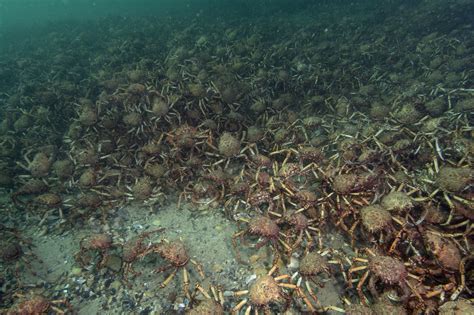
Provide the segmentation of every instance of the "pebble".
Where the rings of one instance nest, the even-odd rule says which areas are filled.
[[[253,281],[257,278],[257,275],[255,274],[253,274],[249,276],[245,279],[245,283],[248,284]]]
[[[103,225],[103,231],[106,232],[110,232],[110,227],[107,223]]]
[[[223,267],[221,264],[217,264],[217,263],[213,265],[212,268],[213,272],[217,273],[222,272],[224,268]]]
[[[150,315],[152,312],[150,308],[147,308],[139,312],[139,315]]]
[[[115,280],[110,284],[109,288],[112,289],[114,289],[118,291],[122,286],[123,285],[119,282],[121,281]]]
[[[90,277],[92,278],[87,279],[86,281],[86,285],[87,287],[91,287],[94,283],[94,278]]]
[[[295,270],[293,269],[298,269],[299,267],[299,260],[295,257],[292,256],[290,259],[290,262],[287,267],[290,269]]]
[[[80,276],[82,272],[82,269],[78,267],[73,267],[70,272],[70,275],[73,276]]]
[[[82,277],[81,277],[77,279],[76,278],[75,282],[81,285],[85,283],[86,281],[87,280]]]

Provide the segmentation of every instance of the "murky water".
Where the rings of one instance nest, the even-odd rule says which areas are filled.
[[[3,1],[0,5],[0,245],[0,308],[2,313],[155,314],[193,314],[252,313],[299,314],[307,312],[389,314],[448,312],[473,313],[472,298],[473,140],[474,80],[474,2],[465,0],[439,1],[87,1],[63,0],[59,1]]]

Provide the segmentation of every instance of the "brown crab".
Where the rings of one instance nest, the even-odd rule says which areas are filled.
[[[53,160],[47,153],[41,152],[36,153],[32,160],[30,159],[28,155],[31,151],[28,151],[24,156],[24,158],[27,163],[27,165],[17,162],[19,166],[28,171],[29,171],[32,177],[40,178],[45,177],[49,174],[53,161]]]
[[[44,193],[37,196],[31,201],[30,206],[35,209],[39,209],[44,211],[43,216],[39,223],[40,226],[45,222],[49,215],[52,211],[57,210],[59,214],[60,220],[61,223],[65,221],[62,206],[63,208],[63,200],[60,195],[55,193],[50,192],[48,193]]]
[[[16,204],[24,204],[24,203],[21,199],[20,201],[20,196],[27,195],[40,194],[45,192],[49,189],[47,185],[43,180],[39,179],[32,178],[25,183],[13,193],[11,197],[13,202]]]
[[[48,314],[64,314],[69,311],[72,312],[72,307],[66,299],[59,299],[51,300],[40,294],[32,293],[22,294],[16,293],[16,295],[20,299],[14,305],[7,310],[5,314],[10,315],[25,315]]]
[[[268,314],[271,313],[270,309],[273,305],[279,307],[283,313],[288,309],[291,303],[291,296],[283,289],[298,290],[297,286],[293,284],[282,282],[280,282],[291,277],[288,275],[272,276],[277,269],[275,265],[268,273],[257,278],[257,280],[251,286],[249,290],[244,290],[231,293],[232,296],[237,297],[248,295],[248,299],[244,299],[235,306],[231,311],[237,314],[246,304],[250,304],[246,310],[245,314],[250,314],[253,307],[255,308],[255,314],[258,314],[258,310],[263,310],[264,314]]]
[[[33,259],[41,263],[42,261],[31,249],[32,245],[30,241],[20,236],[18,231],[11,229],[2,226],[3,231],[0,243],[0,261],[4,266],[6,271],[12,271],[17,279],[20,279],[20,270],[24,265],[33,275],[37,275],[30,264]]]
[[[135,275],[140,274],[133,269],[133,264],[139,259],[150,249],[151,243],[146,243],[145,240],[155,233],[163,231],[163,229],[156,229],[148,232],[144,232],[122,244],[122,258],[124,266],[123,267],[123,276],[126,281],[130,272]]]
[[[360,299],[362,303],[366,303],[366,298],[363,293],[363,287],[368,278],[369,280],[369,290],[373,297],[379,297],[379,292],[376,286],[378,281],[387,286],[400,288],[401,294],[400,300],[406,301],[410,295],[411,289],[408,279],[409,276],[413,278],[418,279],[415,275],[410,274],[406,268],[403,262],[396,258],[375,253],[369,249],[364,250],[369,254],[369,258],[354,257],[354,262],[361,262],[365,264],[358,266],[352,265],[349,271],[349,287],[353,286],[352,274],[358,271],[366,270],[365,272],[358,281],[357,290]]]
[[[248,202],[251,206],[255,208],[258,208],[262,205],[267,204],[268,206],[268,211],[272,211],[275,206],[273,199],[270,193],[266,191],[262,190],[258,190],[249,194],[248,198]]]
[[[271,211],[269,213],[278,217],[276,223],[282,224],[285,231],[280,234],[285,235],[285,243],[288,243],[290,249],[288,254],[291,255],[292,252],[299,247],[305,238],[310,244],[313,240],[313,233],[317,233],[320,234],[320,230],[312,224],[317,220],[313,219],[310,219],[303,214],[304,208],[296,211],[288,210],[285,214],[281,214]]]
[[[213,204],[214,202],[218,202],[221,198],[221,193],[211,181],[203,179],[198,179],[195,183],[191,184],[191,183],[186,186],[183,192],[179,195],[178,208],[179,208],[185,198],[190,195],[191,196],[191,200],[193,204]]]
[[[88,265],[93,258],[92,255],[98,254],[99,260],[98,266],[100,269],[103,265],[107,257],[109,249],[113,247],[113,240],[111,235],[103,233],[99,233],[84,237],[80,242],[80,249],[75,255],[76,261],[82,266]]]
[[[299,289],[297,292],[297,297],[301,297],[305,303],[308,310],[312,312],[324,312],[330,310],[340,311],[340,309],[335,306],[322,306],[312,287],[312,283],[317,283],[320,287],[324,287],[320,282],[316,281],[316,277],[320,274],[325,273],[328,277],[332,277],[330,264],[340,264],[335,261],[328,261],[325,256],[323,256],[317,252],[313,251],[308,251],[301,261],[299,267],[299,271],[291,278],[295,278],[297,274],[302,275],[295,281]],[[304,287],[308,293],[311,299],[307,297],[301,285],[304,280]],[[315,307],[313,304],[313,300],[316,305]]]
[[[265,216],[258,216],[249,220],[239,219],[249,224],[248,225],[248,228],[244,230],[238,232],[234,234],[232,238],[232,242],[234,249],[236,253],[237,260],[242,263],[247,264],[247,262],[242,261],[238,248],[237,239],[243,237],[248,234],[262,238],[254,246],[254,248],[258,249],[270,242],[274,252],[274,256],[273,263],[275,265],[279,258],[279,242],[283,243],[288,250],[292,249],[280,238],[280,229],[275,221]]]
[[[155,270],[156,273],[162,273],[169,269],[174,269],[169,276],[162,282],[161,287],[164,288],[171,282],[179,270],[182,269],[183,273],[183,289],[185,296],[190,297],[189,288],[189,273],[186,267],[190,261],[196,268],[200,276],[204,278],[204,273],[201,266],[194,260],[190,258],[184,244],[181,240],[175,240],[171,241],[163,240],[158,243],[152,244],[138,257],[144,257],[152,253],[156,253],[163,258],[163,259],[167,264]]]
[[[224,298],[223,293],[220,289],[210,285],[211,293],[210,295],[200,284],[196,284],[195,291],[192,295],[193,299],[197,301],[196,294],[200,293],[204,296],[204,300],[199,301],[197,306],[192,306],[190,310],[185,314],[192,315],[224,315]]]

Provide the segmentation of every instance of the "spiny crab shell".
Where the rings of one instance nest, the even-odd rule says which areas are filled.
[[[382,282],[390,284],[401,284],[408,277],[408,272],[404,264],[400,260],[393,258],[389,256],[376,255],[369,259],[369,268]]]
[[[412,209],[414,205],[412,200],[411,199],[406,193],[397,191],[393,191],[383,197],[381,203],[384,208],[388,211],[396,211],[394,212],[406,211]]]
[[[278,284],[273,277],[268,275],[264,275],[257,279],[255,283],[250,287],[249,295],[251,303],[257,306],[265,306],[271,303],[276,303],[282,300],[282,290]]]
[[[392,222],[392,218],[389,212],[379,205],[372,205],[364,207],[360,210],[363,225],[368,231],[372,233],[380,231],[390,226],[391,222]]]
[[[322,272],[330,274],[330,268],[327,261],[324,257],[319,254],[315,252],[311,252],[304,256],[300,263],[299,271],[302,275],[307,276],[314,276]]]
[[[179,240],[176,240],[171,242],[161,242],[157,247],[157,251],[163,258],[171,263],[176,266],[182,266],[186,265],[189,260],[189,257],[186,250],[185,246],[183,242]]]
[[[333,187],[334,191],[338,194],[348,194],[372,189],[377,183],[377,179],[379,178],[379,174],[370,172],[362,172],[364,173],[356,174],[352,173],[336,175],[333,180]]]
[[[30,179],[30,180],[20,187],[16,193],[17,194],[31,194],[40,193],[44,192],[48,190],[48,186],[41,180],[37,179]]]
[[[286,221],[291,225],[298,231],[305,230],[309,225],[309,221],[307,217],[303,214],[300,212],[296,213],[292,212],[286,216]]]
[[[302,207],[306,209],[313,207],[316,204],[317,200],[317,196],[312,192],[308,190],[299,190],[295,195],[296,199],[298,200],[298,204]]]
[[[95,249],[104,250],[110,248],[112,245],[112,238],[109,234],[99,233],[100,234],[95,234],[85,238],[84,240],[85,244],[84,246],[87,248],[91,249]]]
[[[44,177],[48,175],[52,162],[48,155],[42,152],[38,152],[34,157],[30,164],[29,162],[28,168],[30,171],[32,176],[35,177]]]
[[[187,314],[190,315],[223,315],[224,313],[224,308],[218,303],[211,299],[207,299],[201,302],[200,302],[198,306],[190,310]]]
[[[227,132],[224,132],[221,136],[219,140],[218,149],[219,149],[219,153],[226,157],[232,157],[238,155],[240,151],[240,141],[231,134]]]
[[[252,234],[262,236],[268,238],[277,238],[280,230],[278,226],[274,221],[269,218],[262,216],[255,218],[250,222],[249,227],[249,232]]]
[[[49,311],[51,306],[51,302],[44,297],[40,295],[35,295],[29,299],[20,303],[14,311],[10,313],[10,312],[7,314],[45,314]]]
[[[41,205],[53,208],[59,206],[62,202],[62,198],[58,195],[54,193],[45,193],[40,195],[35,198],[35,202]]]

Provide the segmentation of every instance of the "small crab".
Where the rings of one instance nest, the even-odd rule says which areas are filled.
[[[122,244],[122,258],[124,263],[123,270],[123,276],[126,281],[128,277],[128,273],[132,272],[134,275],[138,275],[139,273],[134,271],[133,264],[140,258],[150,249],[151,243],[146,243],[145,241],[152,234],[163,231],[163,229],[156,229],[148,232],[144,232]]]
[[[4,272],[9,272],[14,271],[15,277],[20,280],[20,270],[24,265],[34,276],[36,274],[31,265],[32,258],[41,263],[42,261],[31,249],[32,245],[30,240],[23,238],[16,230],[1,226],[3,231],[0,240],[0,262],[4,267]]]
[[[316,233],[320,234],[320,230],[312,225],[316,220],[312,219],[308,219],[303,213],[304,209],[302,209],[295,211],[291,210],[286,212],[285,214],[280,214],[273,211],[269,213],[278,217],[277,224],[284,223],[283,227],[287,226],[285,231],[281,233],[286,239],[286,243],[288,243],[290,247],[289,254],[300,246],[306,236],[308,243],[312,242],[313,237],[312,233],[316,232]],[[288,242],[291,241],[291,244]]]
[[[299,289],[296,296],[302,298],[305,303],[308,310],[312,312],[324,312],[330,310],[340,311],[340,309],[335,306],[322,306],[312,287],[313,283],[324,288],[324,284],[316,280],[317,276],[323,273],[332,278],[332,273],[330,264],[340,265],[341,263],[335,260],[327,260],[326,255],[328,251],[321,253],[314,251],[308,251],[308,250],[300,262],[298,271],[292,276],[292,279],[297,279],[296,283]],[[304,287],[312,299],[308,298],[304,291]],[[313,304],[313,300],[316,305],[315,307]]]
[[[20,200],[20,196],[28,195],[39,194],[46,192],[48,190],[48,186],[46,184],[43,180],[39,179],[32,178],[25,183],[11,195],[12,202],[18,205],[19,204],[24,204],[24,202]]]
[[[65,314],[67,311],[72,312],[72,307],[66,299],[59,299],[51,300],[40,294],[35,293],[31,293],[23,294],[16,293],[16,295],[19,299],[14,305],[7,310],[5,314],[10,315],[25,315],[32,314],[30,315],[41,314]],[[64,311],[61,307],[67,308]]]
[[[40,178],[45,177],[49,174],[52,164],[53,160],[51,156],[43,152],[39,152],[34,155],[33,160],[28,156],[31,152],[31,150],[24,154],[24,158],[27,163],[26,165],[22,163],[18,162],[17,163],[20,167],[30,172],[32,177]]]
[[[248,234],[262,238],[254,247],[258,249],[270,242],[274,250],[274,255],[273,264],[275,265],[279,258],[279,254],[278,251],[279,247],[278,243],[281,242],[288,250],[292,249],[280,238],[280,229],[275,221],[265,216],[258,216],[249,220],[241,218],[239,219],[249,224],[248,228],[244,230],[238,232],[233,235],[232,239],[232,243],[234,248],[236,252],[237,260],[241,261],[243,264],[247,262],[242,262],[240,257],[240,253],[237,249],[237,238],[241,238],[247,234]]]
[[[275,206],[272,197],[269,192],[263,190],[261,191],[254,192],[249,194],[248,199],[248,203],[253,207],[258,208],[263,204],[267,204],[268,206],[268,210],[271,211]]]
[[[39,223],[40,227],[45,222],[49,215],[52,211],[56,210],[58,211],[61,222],[64,222],[64,216],[62,206],[63,208],[63,202],[62,197],[58,194],[49,192],[51,193],[44,193],[37,196],[31,201],[31,206],[34,208],[42,209],[44,212],[43,216]]]
[[[80,249],[75,255],[76,260],[81,266],[85,266],[89,264],[94,257],[92,257],[98,255],[100,259],[98,264],[99,268],[102,267],[108,254],[109,249],[113,246],[112,236],[108,234],[103,233],[99,233],[84,237],[80,242]]]
[[[200,276],[204,278],[205,276],[201,266],[194,260],[190,258],[184,244],[181,240],[175,240],[171,241],[163,240],[158,243],[152,244],[138,257],[144,257],[152,253],[156,253],[163,258],[163,259],[167,264],[155,270],[156,273],[162,273],[169,269],[174,269],[169,276],[162,282],[161,287],[163,288],[167,286],[172,280],[181,268],[183,272],[183,290],[186,297],[190,298],[189,287],[189,273],[186,267],[190,261],[196,268]]]
[[[358,210],[359,215],[348,231],[351,237],[351,243],[354,248],[356,236],[356,229],[361,222],[363,227],[360,229],[360,233],[363,239],[367,239],[371,242],[375,243],[380,246],[389,242],[393,241],[390,247],[390,253],[394,250],[399,241],[402,234],[405,230],[405,226],[401,220],[391,215],[391,213],[381,206],[377,204],[370,205],[366,205]],[[395,228],[394,223],[400,224],[403,228],[397,233],[397,229]]]
[[[185,198],[190,195],[192,203],[196,205],[202,204],[209,205],[220,200],[221,198],[221,193],[214,183],[208,180],[204,179],[199,179],[194,183],[190,183],[185,187],[183,192],[179,195],[178,208],[179,208]]]
[[[283,289],[296,290],[299,288],[294,284],[280,282],[291,277],[288,275],[272,276],[277,269],[275,265],[268,273],[257,278],[255,282],[251,286],[249,290],[244,290],[230,293],[231,296],[238,297],[245,295],[248,295],[248,299],[244,299],[235,306],[231,311],[237,314],[246,304],[250,304],[246,310],[245,314],[250,314],[253,307],[255,308],[255,314],[258,314],[258,310],[263,310],[265,314],[269,314],[272,306],[274,306],[280,309],[281,313],[284,313],[289,307],[291,303],[291,296]]]
[[[223,294],[221,290],[211,285],[210,287],[211,291],[210,295],[200,284],[196,284],[195,289],[192,295],[192,299],[191,308],[186,314],[191,315],[224,315],[224,298]],[[197,293],[200,293],[204,296],[204,300],[199,301],[199,303],[197,299]],[[194,306],[194,302],[198,302],[197,306]]]
[[[414,275],[410,274],[406,268],[404,263],[398,259],[388,256],[375,253],[369,249],[364,250],[370,255],[368,259],[357,257],[354,258],[354,262],[361,262],[365,265],[357,266],[352,265],[349,271],[349,286],[352,287],[352,274],[358,271],[366,270],[365,272],[358,281],[357,290],[359,296],[362,303],[366,303],[366,299],[363,293],[362,288],[366,281],[370,275],[369,286],[369,290],[373,297],[378,297],[379,295],[376,286],[378,280],[387,286],[395,286],[400,289],[402,294],[400,300],[406,301],[410,295],[411,291],[411,288],[407,278],[410,277],[417,279],[419,278]]]

